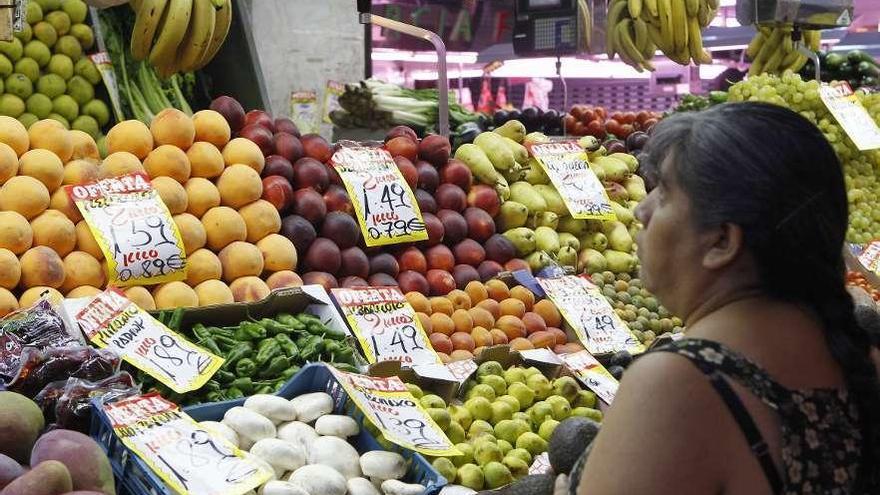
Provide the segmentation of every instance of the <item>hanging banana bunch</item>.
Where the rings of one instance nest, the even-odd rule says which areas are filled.
[[[808,58],[796,50],[791,35],[793,28],[789,26],[780,26],[776,27],[758,27],[758,31],[747,47],[746,54],[752,62],[748,72],[750,76],[763,73],[780,74],[787,70],[798,72],[806,63]],[[819,30],[803,30],[802,35],[804,45],[814,52],[820,50],[821,34]]]
[[[593,22],[592,13],[589,7],[587,0],[578,0],[578,26],[581,36],[578,42],[578,51],[582,53],[589,53],[592,49],[592,36]]]
[[[188,72],[202,68],[210,62],[219,50],[228,34],[232,19],[232,0],[132,0],[131,7],[136,11],[136,18],[131,37],[131,53],[137,61],[148,59],[162,77],[166,78],[178,72]]]
[[[711,55],[703,48],[701,30],[709,25],[718,8],[718,0],[611,0],[608,9],[606,35],[606,49],[609,60],[617,55],[626,63],[640,72],[644,70],[654,70],[651,60],[657,48],[673,61],[683,65],[689,64],[691,60],[696,64],[711,63]]]

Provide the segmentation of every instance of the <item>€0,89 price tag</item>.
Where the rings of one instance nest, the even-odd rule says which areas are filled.
[[[586,350],[582,350],[574,353],[566,354],[559,356],[563,363],[574,374],[591,390],[601,399],[605,402],[610,405],[613,400],[619,385],[618,381]]]
[[[188,341],[162,324],[129,300],[118,289],[111,288],[93,297],[75,316],[86,337],[100,348],[110,348],[135,367],[143,371],[179,394],[198,389],[205,384],[223,363],[224,359]]]
[[[427,412],[406,388],[405,384],[397,377],[373,377],[340,371],[331,367],[332,372],[354,402],[367,418],[380,430],[387,440],[405,448],[431,456],[452,456],[461,454]]]
[[[367,360],[371,363],[383,361],[399,361],[405,365],[432,364],[441,362],[433,348],[414,310],[397,287],[355,287],[331,289],[333,295],[366,354]]]
[[[269,480],[274,475],[269,470],[246,458],[244,453],[224,438],[202,427],[190,417],[179,410],[178,406],[156,394],[146,394],[103,405],[103,411],[109,418],[115,434],[123,443],[149,466],[175,493],[198,495],[241,495],[254,489]]]
[[[859,262],[868,270],[879,275],[880,275],[880,241],[873,241],[866,245],[865,247],[858,257]]]
[[[556,305],[569,325],[574,329],[584,347],[593,354],[604,354],[627,350],[632,354],[644,352],[644,347],[632,333],[621,318],[616,313],[597,287],[583,276],[565,276],[557,278],[538,278],[539,283],[549,297]]]
[[[363,147],[343,147],[333,155],[332,162],[343,181],[353,204],[367,247],[426,240],[428,236],[424,221],[414,195],[388,152],[384,149]]]
[[[572,217],[578,219],[615,220],[616,216],[613,211],[607,194],[601,182],[588,164],[586,153],[574,142],[562,142],[558,143],[535,144],[531,146],[531,153],[541,165],[564,201]]]
[[[880,129],[867,111],[861,104],[848,83],[844,81],[830,84],[824,83],[819,88],[820,98],[837,121],[859,150],[863,151],[880,148]]]
[[[110,286],[149,285],[183,279],[186,275],[186,262],[184,246],[178,229],[168,209],[144,173],[133,173],[119,177],[105,179],[81,185],[65,186],[66,192],[79,209],[108,263]]]

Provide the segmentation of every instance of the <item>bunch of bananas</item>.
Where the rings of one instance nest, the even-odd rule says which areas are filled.
[[[752,61],[748,72],[750,76],[763,73],[782,74],[786,69],[796,73],[804,66],[808,59],[805,55],[799,53],[793,43],[792,34],[793,28],[789,26],[779,26],[775,27],[758,27],[758,32],[748,45],[746,54]],[[802,34],[804,44],[812,51],[820,50],[821,33],[817,30],[804,30]]]
[[[578,50],[583,53],[589,53],[592,48],[592,36],[593,22],[592,15],[587,0],[578,0],[578,26],[581,36],[578,42]]]
[[[137,61],[148,59],[162,77],[168,77],[178,72],[187,72],[196,70],[209,63],[219,50],[228,34],[232,19],[232,0],[131,0],[131,7],[137,14],[131,37],[131,53]]]
[[[617,54],[626,63],[640,72],[644,70],[654,70],[651,60],[656,49],[660,49],[669,59],[686,66],[692,59],[696,64],[711,63],[711,55],[703,49],[701,30],[709,25],[718,8],[718,0],[612,0],[608,8],[606,40],[606,50],[610,60]]]

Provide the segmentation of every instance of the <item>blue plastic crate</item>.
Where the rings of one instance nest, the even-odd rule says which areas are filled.
[[[99,404],[95,403],[96,414],[93,413],[91,435],[106,451],[117,478],[121,479],[131,495],[174,495],[140,458],[130,452],[113,433],[108,418],[101,409]],[[364,420],[363,414],[353,406],[344,389],[337,381],[327,366],[321,363],[313,363],[304,367],[276,394],[288,399],[309,392],[327,392],[334,400],[334,413],[352,416],[361,426],[360,433],[349,440],[359,453],[375,450],[385,450],[363,426]],[[422,455],[393,445],[392,449],[411,461],[409,469],[403,480],[410,483],[418,483],[427,487],[423,495],[437,495],[447,483],[446,479],[438,473]],[[220,421],[227,410],[243,404],[245,399],[237,399],[217,403],[197,405],[182,409],[196,421]]]

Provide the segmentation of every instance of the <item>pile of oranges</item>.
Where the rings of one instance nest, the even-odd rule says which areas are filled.
[[[870,284],[866,277],[862,273],[855,271],[847,271],[847,285],[861,288],[870,295],[875,302],[880,300],[880,292],[872,286]]]
[[[576,343],[569,343],[566,333],[561,329],[562,318],[556,306],[548,299],[537,300],[534,294],[528,288],[518,285],[511,288],[501,280],[490,280],[484,283],[473,281],[467,284],[464,290],[454,290],[445,296],[428,297],[418,292],[409,292],[405,296],[417,313],[434,349],[444,362],[475,358],[487,346],[509,344],[513,349],[522,350],[538,348],[548,348],[560,354],[580,351],[583,347]]]

